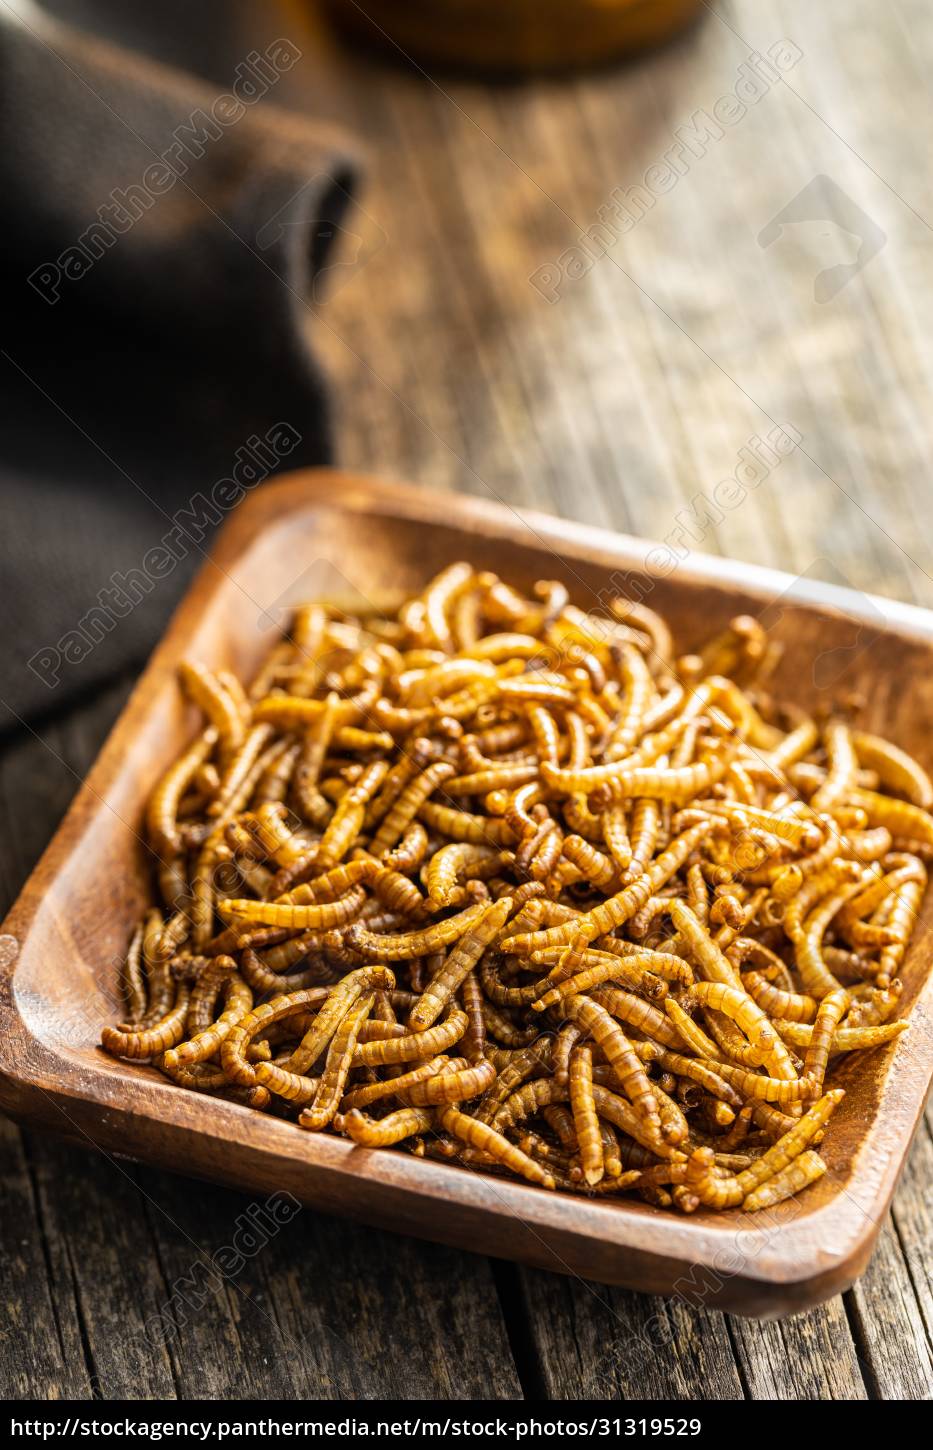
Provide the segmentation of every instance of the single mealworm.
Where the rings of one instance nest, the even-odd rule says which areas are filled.
[[[464,842],[454,842],[443,847],[432,855],[422,872],[422,879],[429,898],[439,909],[449,905],[458,886],[467,875],[473,875],[478,867],[493,863],[499,868],[503,863],[501,851],[482,844],[476,845]]]
[[[353,888],[336,901],[303,905],[271,903],[232,898],[217,903],[218,914],[226,920],[242,923],[281,927],[296,931],[323,930],[345,925],[358,914],[366,899],[363,888]]]
[[[807,1047],[803,1075],[813,1083],[815,1090],[821,1090],[835,1031],[850,1006],[850,999],[846,990],[838,989],[827,994],[821,1001],[812,1029],[810,1041]]]
[[[860,766],[875,771],[885,786],[903,795],[916,806],[928,812],[933,806],[933,786],[928,775],[910,755],[880,737],[865,732],[853,731],[852,744]]]
[[[325,871],[338,863],[352,847],[364,823],[367,805],[384,780],[389,768],[386,761],[375,761],[368,766],[340,800],[325,830],[318,847],[317,863],[321,871]]]
[[[212,726],[207,728],[167,770],[151,794],[146,809],[146,825],[149,839],[156,853],[172,856],[178,849],[177,813],[180,801],[197,771],[210,754],[218,740],[218,730]]]
[[[461,1044],[461,1048],[468,1062],[475,1063],[485,1057],[486,1041],[486,1030],[483,1012],[483,991],[478,977],[475,971],[471,971],[464,980],[460,992],[461,1006],[467,1019],[467,1026]],[[420,962],[427,959],[415,959]]]
[[[827,1164],[814,1150],[806,1150],[798,1157],[745,1197],[741,1205],[744,1212],[753,1212],[772,1207],[778,1203],[801,1192],[803,1188],[816,1181],[827,1172]]]
[[[412,1009],[409,1021],[411,1027],[419,1031],[431,1026],[445,1009],[492,940],[505,924],[512,910],[512,897],[506,897],[485,907],[477,922],[457,940],[439,972],[433,977],[423,995]]]
[[[387,853],[397,842],[439,785],[450,780],[455,771],[453,766],[444,761],[439,761],[429,766],[405,787],[398,799],[383,819],[371,843],[371,853],[378,857]]]
[[[490,1087],[496,1076],[495,1064],[485,1059],[474,1065],[462,1067],[422,1080],[405,1092],[406,1099],[413,1106],[421,1106],[454,1103],[468,1100],[478,1097]]]
[[[396,961],[415,956],[426,956],[461,938],[482,920],[488,909],[487,903],[479,902],[465,909],[456,915],[434,923],[424,928],[398,934],[383,934],[370,932],[358,924],[351,926],[345,934],[345,940],[348,945],[370,957]]]
[[[489,1154],[493,1159],[521,1177],[547,1188],[552,1188],[556,1186],[553,1174],[510,1142],[504,1135],[488,1125],[452,1107],[444,1107],[438,1114],[439,1124],[467,1144]]]
[[[336,1114],[352,1062],[360,1029],[373,1006],[374,994],[366,993],[344,1016],[329,1045],[324,1069],[313,1102],[300,1113],[298,1120],[300,1126],[311,1131],[318,1131],[326,1126]]]
[[[131,940],[122,972],[123,997],[128,1010],[128,1020],[130,1024],[138,1024],[142,1019],[146,1011],[147,997],[142,953],[146,924],[145,915],[137,927]]]
[[[587,964],[582,971],[551,985],[551,976],[534,985],[542,994],[532,999],[531,1005],[533,1010],[540,1011],[557,1004],[566,997],[587,991],[606,982],[613,982],[648,990],[651,995],[662,996],[667,990],[664,984],[643,971],[633,959],[627,959],[606,953],[588,951],[583,956]],[[547,957],[550,953],[533,953],[534,960]]]
[[[829,1044],[829,1055],[853,1050],[870,1048],[884,1044],[896,1038],[908,1029],[909,1024],[903,1020],[861,1027],[842,1026],[835,1029]],[[812,1040],[813,1024],[801,1024],[783,1021],[777,1025],[782,1036],[790,1046],[808,1049]]]
[[[853,783],[858,764],[849,727],[844,720],[837,718],[828,721],[824,734],[824,742],[829,764],[827,776],[812,797],[810,804],[812,809],[819,812],[830,810],[850,788]]]
[[[811,1022],[817,1013],[817,1000],[808,995],[781,988],[768,981],[757,971],[742,973],[742,984],[762,1009],[772,1017],[797,1022]]]
[[[368,1118],[357,1109],[353,1109],[342,1117],[340,1126],[354,1142],[362,1146],[376,1147],[389,1146],[415,1134],[425,1132],[433,1126],[434,1117],[431,1109],[402,1108],[377,1121]]]
[[[233,699],[218,677],[203,665],[192,661],[183,661],[179,667],[179,677],[183,688],[196,705],[202,710],[216,730],[222,752],[228,757],[232,756],[241,743],[245,733],[244,718],[237,701]]]
[[[426,800],[417,813],[421,821],[428,829],[446,836],[454,841],[486,845],[492,847],[507,847],[514,844],[516,834],[506,820],[474,814],[435,802]]]
[[[351,1090],[344,1095],[340,1107],[342,1113],[354,1108],[361,1109],[387,1097],[403,1095],[406,1089],[426,1079],[446,1071],[455,1070],[454,1064],[466,1066],[465,1059],[452,1059],[441,1055],[393,1078],[362,1085]]]
[[[573,1048],[570,1056],[568,1085],[569,1097],[580,1154],[584,1178],[588,1185],[593,1186],[601,1180],[604,1174],[603,1142],[599,1126],[599,1120],[593,1096],[592,1051],[587,1045],[582,1044]]]
[[[467,1016],[457,1008],[450,1010],[444,1021],[424,1031],[397,1036],[389,1039],[366,1042],[357,1047],[354,1057],[354,1066],[376,1066],[428,1059],[448,1050],[463,1037],[467,1027]]]
[[[564,1000],[561,1005],[562,1013],[571,1020],[576,1021],[601,1049],[626,1095],[650,1127],[660,1129],[660,1121],[657,1102],[647,1075],[629,1040],[615,1019],[597,1001],[578,995]]]
[[[420,867],[427,853],[428,845],[428,838],[426,830],[420,821],[415,820],[406,829],[399,843],[383,857],[384,865],[389,869],[407,874],[414,872]]]
[[[625,990],[610,986],[601,986],[593,995],[593,1000],[606,1009],[610,1014],[658,1043],[677,1048],[681,1045],[678,1036],[661,1010],[652,1003]]]
[[[158,1022],[144,1029],[123,1031],[117,1028],[108,1026],[102,1030],[101,1043],[105,1050],[116,1056],[137,1059],[148,1059],[165,1052],[181,1041],[184,1034],[189,992],[186,984],[179,982],[175,1005]]]
[[[698,919],[686,903],[673,899],[670,905],[671,918],[678,931],[683,937],[689,952],[707,980],[717,982],[741,990],[741,980],[738,972],[711,937],[707,929]]]

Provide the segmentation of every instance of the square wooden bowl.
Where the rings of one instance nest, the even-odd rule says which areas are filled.
[[[259,1192],[286,1190],[308,1204],[392,1229],[554,1270],[652,1292],[676,1292],[749,1315],[797,1312],[847,1287],[864,1270],[924,1104],[933,1068],[933,979],[926,976],[933,908],[928,897],[903,972],[910,1031],[889,1046],[844,1062],[834,1077],[848,1089],[822,1148],[829,1172],[799,1198],[771,1214],[667,1214],[637,1202],[583,1199],[392,1151],[365,1151],[335,1136],[309,1134],[288,1122],[176,1088],[151,1069],[112,1059],[98,1048],[100,1025],[118,1017],[117,969],[135,921],[150,898],[149,861],[139,834],[143,803],[154,781],[195,730],[194,714],[180,699],[174,672],[183,655],[250,674],[285,623],[289,606],[308,597],[358,595],[373,601],[419,587],[440,567],[460,556],[522,584],[541,577],[564,579],[578,604],[594,607],[611,592],[638,593],[670,620],[680,649],[690,649],[740,612],[760,615],[785,648],[776,689],[807,707],[845,687],[864,693],[866,728],[880,730],[928,764],[927,725],[933,705],[933,614],[746,565],[692,555],[672,567],[672,555],[636,540],[498,506],[331,471],[314,471],[264,485],[235,511],[136,687],[85,784],[2,928],[0,939],[0,1108],[24,1122],[41,1125],[97,1148]]]

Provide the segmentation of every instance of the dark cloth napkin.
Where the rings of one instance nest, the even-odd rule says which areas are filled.
[[[213,527],[244,491],[279,469],[327,462],[332,454],[326,391],[308,341],[309,293],[325,283],[333,241],[355,182],[357,160],[338,132],[273,107],[276,80],[294,61],[286,43],[245,57],[227,92],[67,28],[28,5],[15,20],[5,4],[0,7],[0,409],[0,728],[40,716],[144,658],[205,551]]]

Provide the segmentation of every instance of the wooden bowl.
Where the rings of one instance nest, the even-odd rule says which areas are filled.
[[[236,510],[140,680],[83,788],[3,926],[0,938],[0,1108],[22,1121],[50,1128],[86,1145],[263,1193],[281,1189],[320,1209],[477,1251],[651,1292],[685,1292],[744,1314],[769,1315],[799,1311],[847,1287],[867,1263],[924,1103],[933,1067],[933,978],[927,978],[933,903],[928,896],[903,972],[911,1030],[889,1046],[847,1061],[834,1075],[848,1090],[822,1148],[830,1171],[821,1181],[772,1213],[669,1214],[635,1202],[582,1199],[393,1151],[363,1150],[338,1137],[307,1133],[292,1123],[180,1089],[151,1069],[115,1060],[97,1047],[101,1025],[118,1017],[118,969],[133,925],[150,897],[149,862],[138,834],[143,804],[153,782],[195,730],[194,713],[181,701],[174,674],[182,655],[250,673],[270,646],[290,605],[314,595],[364,597],[417,588],[440,566],[461,556],[526,585],[540,577],[564,579],[579,604],[593,605],[604,591],[639,592],[672,621],[679,647],[688,649],[740,612],[760,615],[786,648],[776,688],[811,707],[831,688],[852,687],[867,696],[866,721],[929,763],[928,723],[933,709],[933,614],[748,566],[692,555],[672,571],[651,573],[663,557],[641,541],[476,501],[320,470],[265,484]]]
[[[570,70],[635,54],[671,38],[702,12],[701,0],[368,0],[364,7],[350,0],[328,0],[328,9],[341,27],[366,43],[421,64],[502,73],[525,73]]]

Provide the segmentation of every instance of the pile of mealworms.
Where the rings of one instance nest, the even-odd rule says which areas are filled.
[[[817,1149],[844,1091],[831,1083],[839,1062],[896,1038],[901,968],[920,905],[933,846],[933,786],[910,755],[857,725],[858,700],[831,701],[815,718],[770,693],[780,649],[753,617],[737,617],[699,653],[677,656],[666,623],[646,605],[615,596],[591,613],[575,606],[560,583],[541,581],[526,595],[495,574],[455,562],[394,613],[354,612],[316,603],[302,607],[248,690],[233,673],[186,661],[179,683],[204,718],[199,733],[154,788],[145,822],[164,907],[147,910],[132,939],[123,976],[127,1020],[102,1032],[109,1053],[153,1064],[174,1083],[373,1147],[404,1143],[412,1153],[593,1195],[627,1192],[657,1207],[761,1210],[795,1194],[827,1171]]]

